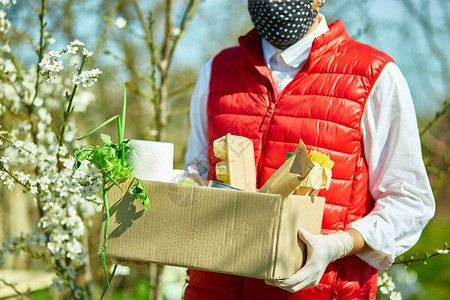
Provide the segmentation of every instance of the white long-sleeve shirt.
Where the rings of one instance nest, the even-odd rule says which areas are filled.
[[[348,227],[359,231],[372,250],[357,256],[379,270],[390,266],[397,256],[405,252],[417,242],[425,226],[435,213],[435,202],[423,162],[415,112],[409,88],[405,79],[398,68],[394,63],[388,63],[382,71],[369,96],[364,110],[361,127],[365,157],[368,164],[370,192],[375,201],[375,207],[368,215],[352,223]],[[295,44],[284,50],[280,50],[263,39],[262,44],[264,59],[271,72],[278,89],[277,93],[281,92],[296,75],[305,63],[310,53],[314,39],[329,30],[324,17],[321,14],[321,21],[315,30]],[[206,129],[207,123],[206,109],[209,90],[212,60],[203,66],[192,97],[190,115],[191,127],[185,160],[187,166],[194,163],[201,166],[208,166]]]

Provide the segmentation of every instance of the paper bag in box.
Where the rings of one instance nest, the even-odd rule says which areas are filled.
[[[300,250],[296,230],[301,227],[313,233],[320,232],[325,199],[321,197],[290,196],[284,199],[279,195],[181,185],[170,183],[143,181],[151,200],[152,207],[145,213],[141,203],[127,192],[131,185],[131,179],[121,184],[125,195],[115,186],[111,186],[108,195],[111,216],[108,231],[108,242],[107,253],[108,257],[146,262],[152,262],[264,279],[285,279],[295,273],[304,263],[304,249]],[[103,241],[103,229],[102,227],[98,253],[100,254]],[[103,214],[103,227],[105,218]]]

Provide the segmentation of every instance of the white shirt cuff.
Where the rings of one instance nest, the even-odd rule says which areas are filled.
[[[362,236],[369,247],[371,247],[371,250],[355,255],[373,267],[380,270],[388,268],[394,262],[395,258],[395,241],[390,232],[385,232],[388,227],[383,228],[383,234],[380,234],[380,229],[377,223],[378,222],[377,218],[372,218],[368,216],[349,224],[348,228],[354,229],[359,232]],[[387,246],[383,249],[377,249],[376,245],[370,241],[376,241],[380,237],[386,238],[390,238],[393,240],[388,243],[382,243]]]

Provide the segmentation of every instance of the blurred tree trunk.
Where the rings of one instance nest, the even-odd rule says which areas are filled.
[[[135,92],[148,100],[153,108],[153,127],[156,132],[155,137],[155,141],[166,141],[167,137],[168,111],[169,90],[170,70],[174,53],[179,43],[187,28],[187,26],[197,10],[200,0],[189,0],[185,6],[181,19],[178,26],[174,26],[172,13],[173,5],[173,0],[166,0],[162,1],[163,5],[164,14],[159,14],[149,11],[147,19],[138,0],[133,0],[139,22],[145,34],[144,39],[149,53],[150,61],[150,71],[149,75],[139,76],[139,71],[131,69],[132,73],[138,76],[133,78],[141,78],[140,84],[133,85]],[[163,287],[162,277],[164,269],[163,265],[153,264],[150,268],[150,283],[152,288],[150,296],[150,300],[163,300],[163,295],[162,291]],[[156,41],[154,33],[154,27],[157,21],[154,17],[164,15],[162,22],[164,29],[164,33],[160,46],[156,45]],[[138,86],[144,84],[150,86],[150,95],[144,94]]]
[[[35,222],[31,221],[33,220],[32,210],[33,211],[32,203],[27,195],[23,194],[21,190],[16,187],[13,191],[9,191],[3,184],[0,188],[0,242],[17,236],[24,232],[29,232]],[[3,267],[6,269],[27,269],[30,267],[31,259],[27,254],[22,253],[18,256],[10,256],[12,255],[5,256],[5,264]]]

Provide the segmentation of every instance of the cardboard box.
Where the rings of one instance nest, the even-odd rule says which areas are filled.
[[[325,199],[321,197],[293,196],[284,199],[279,195],[192,186],[150,181],[143,181],[151,200],[151,208],[145,212],[142,204],[127,192],[132,182],[128,180],[121,184],[125,194],[112,185],[108,193],[110,212],[107,253],[107,257],[147,262],[151,262],[264,279],[285,279],[291,276],[305,263],[304,246],[297,237],[297,229],[301,227],[313,233],[320,233]],[[98,253],[101,254],[105,216],[104,214]]]

